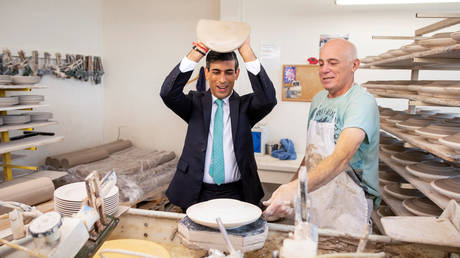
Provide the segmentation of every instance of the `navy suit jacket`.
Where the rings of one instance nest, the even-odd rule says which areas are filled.
[[[182,73],[177,65],[167,77],[162,86],[160,94],[166,106],[188,123],[188,128],[182,154],[178,162],[176,172],[167,190],[166,195],[172,203],[184,209],[198,202],[204,175],[204,168],[212,106],[212,98],[210,90],[203,92],[191,91],[185,96],[183,90],[193,71]],[[236,160],[241,175],[244,201],[258,205],[264,194],[258,174],[254,155],[251,128],[271,111],[277,103],[274,86],[262,66],[257,76],[249,72],[248,73],[253,92],[240,97],[234,90],[229,99],[230,114],[232,130],[232,135]]]

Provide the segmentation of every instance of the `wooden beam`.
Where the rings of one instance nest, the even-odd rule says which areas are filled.
[[[416,13],[416,18],[460,18],[460,13]]]
[[[409,106],[440,106],[438,105],[428,103],[418,100],[409,100]]]
[[[426,38],[427,37],[411,36],[372,36],[372,39],[383,39],[400,40],[421,40]]]
[[[426,63],[445,64],[458,64],[460,67],[460,58],[440,58],[422,57],[415,57],[414,60],[415,63]]]
[[[452,26],[460,23],[460,18],[448,18],[438,22],[421,28],[416,30],[415,32],[415,36],[420,36],[437,30]]]

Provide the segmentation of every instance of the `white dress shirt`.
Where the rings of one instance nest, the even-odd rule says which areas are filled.
[[[231,94],[223,100],[223,146],[224,156],[225,178],[224,183],[231,183],[240,180],[241,176],[236,160],[234,149],[231,123],[229,101]],[[216,97],[212,95],[212,106],[211,115],[206,152],[204,170],[203,182],[211,184],[216,184],[209,173],[209,169],[211,161],[212,148],[213,144],[214,117],[217,109],[217,104],[215,103]],[[185,57],[181,61],[179,68],[182,73],[192,71],[196,67],[197,63]],[[259,73],[261,68],[260,61],[257,59],[253,61],[245,63],[248,71],[255,75]]]

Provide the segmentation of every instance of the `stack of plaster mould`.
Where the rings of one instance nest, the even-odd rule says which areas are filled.
[[[118,179],[118,186],[120,190],[120,201],[130,204],[134,204],[160,194],[167,188],[175,172],[177,164],[177,159],[175,153],[171,151],[145,150],[132,146],[129,141],[120,142],[120,140],[110,144],[102,145],[109,154],[105,156],[98,147],[89,149],[73,157],[65,157],[58,155],[61,161],[61,168],[69,167],[67,169],[73,177],[72,181],[83,181],[92,171],[99,171],[100,178],[113,169],[117,175]],[[126,146],[121,150],[113,147],[122,145]],[[89,156],[91,156],[92,161],[87,162]],[[53,162],[51,156],[48,165]],[[68,163],[64,162],[64,159],[68,159]],[[85,162],[80,162],[85,158]]]
[[[227,245],[223,236],[219,230],[195,223],[187,216],[186,216],[178,222],[178,231],[181,242],[183,244],[187,247],[193,249],[201,249],[208,250],[210,249],[227,250]],[[230,241],[234,249],[246,252],[257,250],[263,247],[268,234],[268,225],[266,221],[260,218],[252,223],[232,229],[226,229]]]

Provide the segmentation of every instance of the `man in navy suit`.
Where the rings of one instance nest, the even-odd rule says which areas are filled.
[[[182,154],[179,160],[176,172],[167,190],[166,194],[170,201],[184,210],[196,203],[217,198],[231,198],[259,205],[260,201],[264,194],[258,174],[253,149],[251,128],[271,111],[276,104],[276,99],[274,86],[252,50],[248,39],[238,50],[246,65],[253,93],[240,96],[233,90],[234,84],[239,75],[238,61],[235,52],[221,53],[209,51],[206,46],[200,42],[195,43],[193,48],[172,71],[165,80],[162,86],[160,94],[165,104],[188,124],[187,132]],[[205,92],[190,91],[187,95],[182,92],[196,65],[206,55],[205,77],[209,85],[209,90]]]

